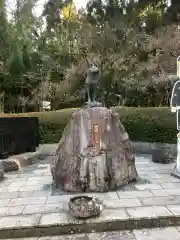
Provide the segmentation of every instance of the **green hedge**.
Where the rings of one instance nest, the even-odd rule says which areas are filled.
[[[118,113],[121,121],[129,134],[131,140],[135,141],[154,142],[176,143],[177,136],[176,123],[176,115],[171,113],[169,108],[128,108],[116,107],[114,108]],[[63,131],[73,110],[74,109],[66,109],[58,111],[41,113],[33,113],[25,114],[25,116],[38,116],[40,121],[40,131],[41,143],[54,143],[59,142]]]

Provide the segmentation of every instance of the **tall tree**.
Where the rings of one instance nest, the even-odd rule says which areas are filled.
[[[168,22],[180,22],[180,1],[176,0],[171,0],[171,4],[169,8],[168,9],[167,14],[167,18]]]
[[[0,12],[4,11],[3,10],[4,2],[4,0],[0,0]]]

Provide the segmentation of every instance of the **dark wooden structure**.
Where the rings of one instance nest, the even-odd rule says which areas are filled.
[[[0,119],[0,158],[6,158],[11,155],[18,154],[26,152],[31,152],[36,151],[36,147],[40,146],[39,145],[39,129],[38,118],[36,117],[3,117],[1,118]]]

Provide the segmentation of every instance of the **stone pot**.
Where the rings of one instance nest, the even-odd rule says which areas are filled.
[[[99,216],[103,209],[103,203],[100,199],[92,197],[86,196],[77,196],[72,198],[71,198],[69,202],[69,211],[72,216],[77,218],[81,218],[83,219],[92,217]]]

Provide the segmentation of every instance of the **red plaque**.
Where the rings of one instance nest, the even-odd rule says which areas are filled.
[[[98,150],[100,150],[100,128],[98,124],[93,124],[92,133],[92,137],[93,147]]]

